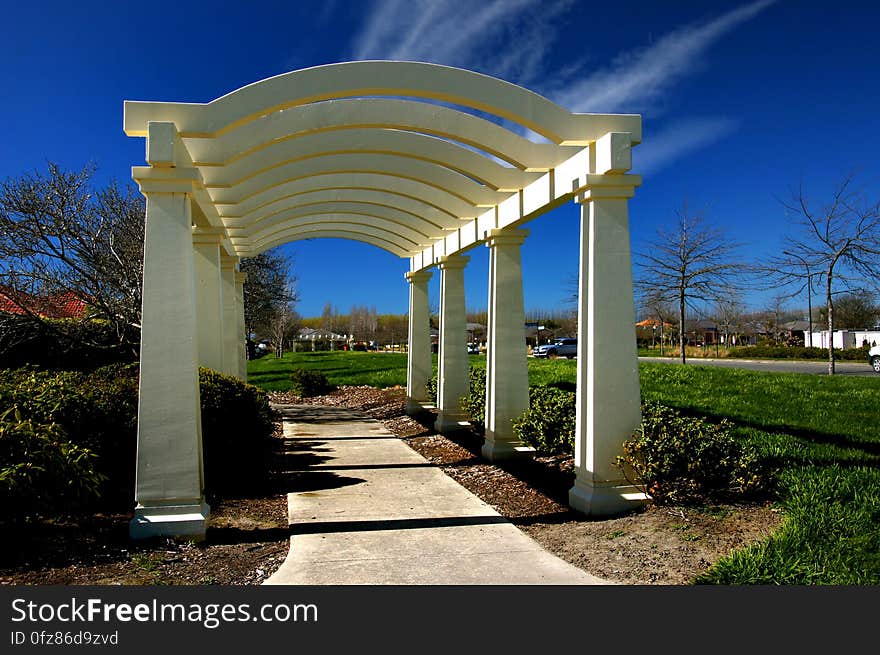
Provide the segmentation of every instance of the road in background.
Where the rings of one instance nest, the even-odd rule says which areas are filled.
[[[816,374],[827,374],[828,361],[754,360],[732,359],[718,359],[688,358],[688,365],[694,365],[711,366],[773,372]],[[869,377],[878,375],[871,368],[867,361],[861,362],[846,361],[836,363],[835,367],[836,375]],[[639,357],[639,361],[654,363],[677,364],[679,360],[662,357]]]

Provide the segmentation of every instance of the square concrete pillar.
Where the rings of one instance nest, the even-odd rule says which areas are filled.
[[[435,429],[440,432],[449,432],[467,427],[467,415],[462,408],[461,398],[469,392],[466,318],[464,284],[464,269],[470,258],[457,255],[441,258],[438,267],[441,271],[439,356],[437,405],[438,409],[438,417],[435,423]]]
[[[593,516],[614,515],[628,510],[648,500],[643,493],[624,479],[614,460],[622,451],[622,445],[640,425],[640,392],[636,342],[627,199],[633,196],[633,186],[623,175],[609,181],[610,176],[595,176],[598,180],[581,195],[580,257],[578,314],[577,409],[575,440],[575,483],[569,493],[569,501],[572,508]]]
[[[432,274],[428,271],[406,272],[406,278],[409,283],[409,297],[407,375],[407,395],[406,410],[409,415],[418,414],[428,402],[427,385],[432,373],[430,326],[430,314],[428,284]]]
[[[247,339],[245,319],[244,294],[244,287],[247,277],[247,273],[236,270],[235,277],[236,300],[237,338],[238,366],[238,377],[243,381],[247,381]]]
[[[237,291],[235,278],[238,273],[238,257],[231,257],[222,252],[221,257],[221,292],[223,303],[222,325],[223,335],[223,367],[220,371],[228,375],[239,377],[239,354],[238,343],[239,327]]]
[[[219,371],[223,371],[223,303],[221,293],[220,243],[221,235],[216,231],[196,227],[193,232],[194,263],[198,340],[198,357],[199,365]]]
[[[209,508],[204,502],[198,362],[197,307],[196,302],[190,197],[187,193],[157,192],[146,194],[146,222],[145,229],[139,400],[137,440],[136,507],[130,526],[131,537],[174,536],[203,537]]]
[[[520,250],[528,234],[526,230],[491,230],[486,244],[490,251],[489,272],[489,298],[486,378],[485,439],[482,449],[483,456],[492,461],[531,455],[533,449],[525,447],[514,434],[512,421],[522,415],[529,407],[527,352],[526,348],[522,272]]]

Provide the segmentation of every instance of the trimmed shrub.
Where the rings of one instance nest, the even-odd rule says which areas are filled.
[[[30,368],[0,371],[0,413],[15,407],[23,421],[29,421],[36,426],[53,425],[64,434],[71,446],[89,453],[88,469],[99,481],[96,494],[82,497],[85,505],[92,506],[100,499],[100,508],[121,510],[131,508],[135,477],[138,389],[138,365],[113,364],[88,374],[68,371],[50,372]],[[200,369],[200,380],[204,466],[207,493],[230,494],[258,488],[268,481],[273,425],[267,394],[256,387],[207,369]],[[81,459],[83,469],[77,473],[87,479],[86,459]],[[50,494],[46,496],[54,502],[59,498]],[[63,505],[55,505],[55,511],[60,511]]]
[[[519,418],[513,421],[514,432],[522,442],[541,451],[560,454],[573,452],[576,411],[575,395],[573,393],[549,386],[536,386],[529,389],[529,409]]]
[[[269,478],[273,425],[272,414],[266,392],[231,376],[224,375],[210,369],[201,368],[199,372],[200,384],[203,450],[206,492],[218,494],[236,494],[261,489],[269,482]]]
[[[705,419],[686,416],[675,410],[655,402],[643,404],[641,428],[623,447],[624,455],[617,458],[616,463],[629,481],[640,486],[659,504],[698,504],[753,497],[765,491],[769,484],[769,472],[759,459],[757,453],[732,437],[733,424],[725,420],[713,424]]]
[[[428,399],[430,400],[432,404],[436,405],[437,401],[438,387],[438,378],[436,374],[430,377],[426,383],[426,390]]]
[[[99,320],[67,319],[38,319],[10,314],[0,314],[0,333],[16,335],[10,342],[0,341],[0,368],[17,368],[29,365],[55,370],[74,370],[89,371],[113,363],[131,363],[137,359],[139,333],[133,330],[121,339],[110,322]]]
[[[471,367],[468,372],[469,382],[469,393],[461,399],[462,408],[469,414],[472,426],[479,432],[483,432],[485,428],[486,375],[485,369]]]
[[[296,395],[304,398],[318,396],[332,391],[335,387],[329,383],[327,376],[323,372],[299,368],[293,370],[290,375],[291,383],[291,391]]]
[[[42,513],[77,509],[83,504],[97,499],[103,478],[95,469],[95,455],[87,449],[70,442],[61,427],[54,423],[39,423],[23,418],[18,408],[13,407],[0,414],[0,520],[19,522],[34,518]]]
[[[827,360],[828,354],[827,348],[794,346],[757,345],[759,346],[747,346],[731,348],[726,355],[731,358],[756,359],[766,358],[771,359],[790,359]],[[869,347],[858,347],[860,348],[835,349],[835,359],[842,361],[867,361]]]

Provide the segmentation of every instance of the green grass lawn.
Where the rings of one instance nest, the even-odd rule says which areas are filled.
[[[733,420],[739,437],[755,445],[764,458],[778,470],[778,503],[787,517],[781,528],[763,542],[737,552],[715,565],[700,581],[727,584],[880,584],[880,430],[876,419],[880,408],[880,378],[835,377],[761,372],[690,365],[640,364],[642,396],[691,413]],[[406,356],[402,354],[337,352],[288,354],[282,359],[267,358],[249,362],[249,381],[266,389],[287,389],[286,376],[294,366],[323,370],[334,384],[367,384],[383,387],[406,383]],[[529,359],[530,384],[554,384],[571,387],[575,382],[576,361]],[[470,356],[472,365],[485,367],[485,356]]]

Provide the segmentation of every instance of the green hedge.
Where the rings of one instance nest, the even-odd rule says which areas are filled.
[[[291,383],[291,390],[294,394],[303,398],[317,396],[325,394],[335,389],[329,382],[328,378],[323,372],[309,369],[298,368],[292,370],[290,375]]]
[[[657,503],[692,504],[743,499],[757,496],[765,492],[769,486],[770,472],[760,460],[756,451],[733,437],[733,424],[725,420],[711,422],[703,418],[689,416],[656,402],[648,402],[643,405],[641,426],[633,438],[623,445],[623,455],[617,458],[616,463],[631,482],[640,486]]]
[[[564,453],[573,453],[576,411],[575,394],[549,386],[535,386],[529,388],[529,409],[519,418],[513,421],[514,434],[524,443],[541,451],[557,454]]]
[[[825,348],[812,347],[780,346],[761,345],[757,346],[747,346],[731,348],[727,353],[729,358],[756,359],[804,359],[827,360],[829,351]],[[835,349],[835,359],[845,361],[867,361],[869,347],[862,347],[858,348]]]
[[[88,373],[67,371],[49,372],[30,368],[0,371],[0,410],[6,418],[2,427],[14,436],[32,428],[12,428],[10,416],[17,415],[16,423],[30,422],[34,431],[43,434],[43,426],[54,426],[51,431],[59,448],[71,446],[66,452],[78,459],[98,481],[95,497],[85,498],[95,507],[118,510],[131,507],[134,492],[137,416],[138,366],[116,364]],[[200,369],[200,381],[204,467],[207,493],[226,495],[253,491],[268,483],[273,424],[267,394],[251,385],[207,369]],[[13,450],[0,469],[0,476],[12,474],[27,462],[22,450]],[[53,481],[43,477],[35,488],[60,488],[72,483],[72,477],[56,466],[53,470],[60,478]],[[51,505],[57,513],[69,509],[52,501]],[[36,505],[23,503],[22,511],[33,512]],[[53,513],[44,507],[39,511]]]
[[[130,363],[136,360],[139,340],[139,334],[134,331],[121,337],[110,323],[100,320],[50,319],[35,319],[28,317],[0,313],[0,333],[14,335],[14,339],[0,340],[0,369],[14,369],[26,366],[36,366],[43,369],[89,371],[115,363]]]

